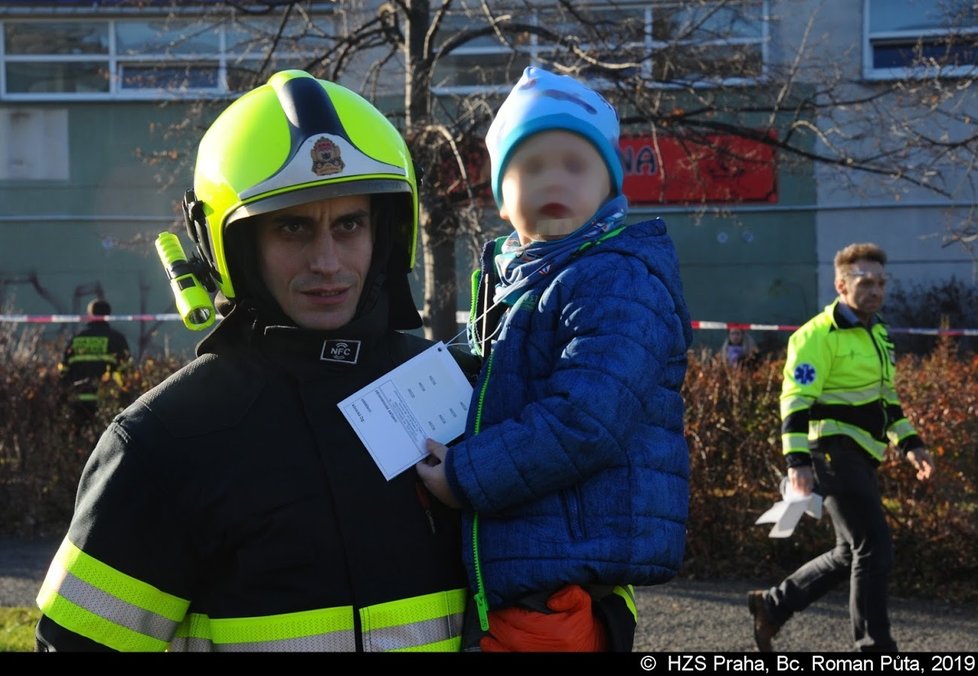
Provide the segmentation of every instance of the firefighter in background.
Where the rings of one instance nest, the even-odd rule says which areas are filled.
[[[94,421],[98,408],[99,390],[104,384],[113,383],[122,390],[124,386],[123,375],[131,363],[131,354],[127,340],[123,334],[110,326],[105,317],[111,314],[111,305],[103,299],[94,299],[87,305],[87,313],[91,318],[83,329],[73,336],[66,347],[59,370],[69,390],[70,404],[76,423],[82,424]]]

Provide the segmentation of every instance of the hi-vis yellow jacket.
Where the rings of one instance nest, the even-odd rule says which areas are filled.
[[[888,444],[893,443],[903,454],[924,445],[905,416],[894,387],[895,358],[893,346],[884,323],[877,317],[871,327],[867,328],[847,315],[838,299],[796,331],[789,339],[780,404],[782,423],[782,447],[788,466],[810,464],[810,450],[824,437],[842,434],[853,439],[877,461],[881,461]]]

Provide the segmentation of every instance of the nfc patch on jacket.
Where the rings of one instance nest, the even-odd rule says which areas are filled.
[[[324,361],[352,364],[357,363],[361,346],[361,341],[357,340],[333,339],[324,341],[320,359]]]
[[[815,381],[817,375],[815,367],[809,363],[801,363],[795,367],[793,374],[793,379],[800,385],[807,385]]]

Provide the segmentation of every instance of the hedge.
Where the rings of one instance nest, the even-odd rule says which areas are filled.
[[[685,562],[680,575],[691,578],[746,578],[773,583],[811,557],[832,547],[833,537],[828,518],[803,520],[790,539],[769,539],[770,525],[753,525],[756,518],[780,498],[778,488],[784,469],[780,453],[778,401],[784,354],[770,354],[747,367],[729,367],[721,357],[705,351],[692,354],[684,390],[687,407],[686,421],[691,461],[690,511]],[[978,560],[978,357],[964,353],[947,337],[929,355],[900,357],[897,386],[906,412],[936,457],[936,476],[929,482],[918,482],[910,465],[891,449],[880,468],[884,504],[893,532],[897,556],[890,589],[897,595],[925,595],[955,601],[978,599],[974,576]],[[74,429],[56,367],[61,347],[44,341],[39,332],[0,327],[0,535],[26,537],[61,536],[70,520],[78,477],[99,433],[125,402],[162,380],[184,363],[179,358],[141,360],[131,372],[124,392],[107,390],[95,424]]]

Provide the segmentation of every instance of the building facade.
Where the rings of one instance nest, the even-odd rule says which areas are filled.
[[[799,55],[829,56],[837,83],[846,82],[847,107],[811,111],[811,119],[755,115],[756,125],[782,139],[813,127],[830,133],[811,134],[807,156],[772,153],[751,166],[732,164],[718,155],[683,156],[670,138],[638,125],[625,126],[626,185],[634,219],[663,216],[678,247],[687,298],[695,320],[780,325],[799,325],[833,298],[832,256],[852,241],[876,241],[890,254],[889,270],[898,283],[927,283],[954,278],[975,284],[975,261],[962,244],[947,244],[947,232],[971,222],[974,204],[965,146],[944,156],[899,146],[909,125],[948,145],[975,132],[964,120],[978,118],[973,88],[963,86],[977,61],[969,40],[978,23],[968,3],[937,0],[654,0],[594,3],[608,19],[639,28],[625,45],[653,78],[667,75],[655,51],[675,46],[679,26],[693,26],[683,37],[698,54],[712,54],[722,80],[726,63],[740,63],[741,93],[799,62]],[[179,201],[192,180],[194,144],[218,110],[236,95],[254,71],[307,66],[329,43],[329,36],[378,16],[379,3],[299,2],[295,21],[282,23],[282,12],[239,12],[217,3],[121,0],[0,3],[0,316],[79,314],[93,295],[104,294],[116,314],[162,316],[173,313],[173,298],[152,242],[161,230],[182,231]],[[546,56],[546,48],[533,32],[517,50],[486,37],[461,45],[436,70],[436,93],[447,100],[487,91],[504,94],[523,66]],[[955,67],[917,73],[920,82],[945,82],[954,93],[929,112],[919,96],[883,111],[872,108],[872,93],[918,68],[921,52],[947,55],[951,43]],[[927,163],[940,178],[939,190],[909,182],[884,171],[848,172],[843,163],[818,162],[841,146],[866,158],[877,148],[908,168]],[[172,320],[151,319],[120,325],[140,354],[187,350],[201,337]],[[403,74],[394,63],[381,88],[367,93],[393,106],[403,101]],[[950,43],[944,17],[949,5],[967,12],[953,30],[964,35],[963,42]],[[517,4],[530,20],[548,26],[546,2]],[[470,26],[467,3],[461,1],[445,25]],[[267,63],[267,36],[286,24],[272,63]],[[709,17],[727,17],[726,34],[711,37]],[[723,336],[700,330],[698,343],[717,346]],[[466,285],[460,284],[460,309],[467,307]],[[811,68],[798,67],[797,78],[813,77]],[[350,76],[344,83],[355,89],[365,80]],[[53,324],[47,330],[71,330],[72,326]],[[470,264],[462,248],[460,269]],[[825,83],[813,78],[812,91]]]

